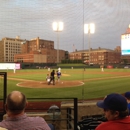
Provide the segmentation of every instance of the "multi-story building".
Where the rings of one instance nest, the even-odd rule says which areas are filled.
[[[17,54],[21,53],[21,43],[24,41],[18,38],[20,37],[12,38],[8,38],[6,37],[4,38],[0,41],[0,62],[14,62],[14,55]]]
[[[36,38],[29,41],[26,41],[22,46],[22,50],[21,54],[16,54],[14,57],[14,62],[18,62],[39,63],[57,63],[57,51],[55,48],[54,50],[54,41],[39,39],[39,37]],[[62,50],[58,50],[59,51],[59,62],[61,62],[61,60],[65,59],[66,55],[66,51]]]
[[[121,62],[121,51],[120,47],[117,47],[115,50],[105,49],[99,47],[98,49],[92,49],[92,48],[89,50],[85,50],[77,51],[69,53],[69,58],[73,60],[77,60],[75,59],[79,60],[79,59],[83,61],[84,63],[89,64],[97,64],[101,65],[108,64],[116,64]]]

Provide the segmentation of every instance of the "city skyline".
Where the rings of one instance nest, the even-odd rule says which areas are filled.
[[[83,25],[87,23],[92,23],[91,22],[95,24],[95,33],[90,35],[90,47],[94,49],[99,47],[113,49],[117,46],[121,46],[121,35],[124,34],[130,23],[130,16],[129,18],[130,10],[130,0],[116,0],[112,1],[112,0],[107,1],[101,0],[100,1],[96,0],[86,1],[88,0],[59,0],[61,1],[55,0],[51,1],[45,0],[37,0],[27,1],[23,0],[23,1],[16,0],[14,1],[1,1],[0,8],[0,39],[7,37],[14,38],[19,35],[21,39],[31,40],[32,39],[38,37],[42,39],[54,41],[55,49],[57,49],[57,34],[53,31],[52,27],[52,23],[56,21],[62,21],[64,24],[64,30],[59,33],[59,49],[66,50],[73,53],[74,48],[78,50],[88,49],[88,35],[84,34]]]

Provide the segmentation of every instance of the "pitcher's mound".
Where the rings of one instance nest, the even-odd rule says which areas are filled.
[[[41,81],[29,81],[27,82],[22,82],[17,84],[17,86],[21,87],[32,88],[61,88],[65,87],[63,88],[68,87],[74,87],[83,85],[84,83],[80,81],[65,81],[55,82],[55,85],[52,84],[52,82],[49,86],[47,82],[43,81],[39,82]]]

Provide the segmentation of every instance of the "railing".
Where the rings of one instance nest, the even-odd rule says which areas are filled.
[[[77,120],[78,122],[77,115],[77,108],[78,110],[77,103],[77,98],[28,98],[29,103],[29,107],[27,107],[26,112],[29,116],[40,116],[44,118],[48,123],[52,123],[54,126],[56,130],[60,130],[64,129],[71,130],[77,130]],[[67,105],[68,103],[69,101],[71,104],[72,105]],[[36,102],[37,106],[34,105]]]

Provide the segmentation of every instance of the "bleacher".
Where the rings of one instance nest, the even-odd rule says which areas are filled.
[[[105,117],[102,115],[94,115],[90,116],[83,116],[81,121],[78,121],[77,126],[78,130],[94,130],[97,126],[103,122],[107,121]]]

